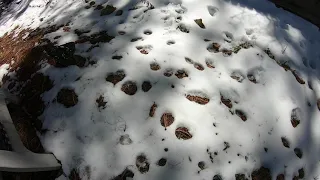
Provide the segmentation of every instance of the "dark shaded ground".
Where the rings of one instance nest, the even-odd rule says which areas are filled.
[[[319,28],[320,28],[320,10],[319,12],[320,6],[320,1],[318,0],[307,0],[303,1],[299,0],[269,0],[274,3],[275,3],[277,7],[280,7],[303,18],[307,20],[315,25]]]

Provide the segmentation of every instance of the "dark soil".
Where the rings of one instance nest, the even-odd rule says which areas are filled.
[[[245,114],[242,110],[235,110],[236,115],[237,115],[243,120],[241,121],[246,121],[247,119],[246,115]]]
[[[119,82],[123,80],[126,76],[125,72],[123,70],[119,70],[114,73],[109,73],[106,78],[106,81],[109,82],[113,83],[115,85]]]
[[[175,130],[175,134],[178,139],[180,139],[187,140],[192,138],[192,134],[190,133],[188,128],[184,127],[179,127]]]
[[[223,180],[222,176],[218,174],[214,175],[214,176],[212,180]]]
[[[222,49],[221,51],[225,56],[229,56],[233,54],[231,53],[234,51],[227,49]]]
[[[202,64],[198,63],[194,63],[194,67],[199,70],[202,71],[204,70],[204,66]]]
[[[281,136],[281,140],[284,147],[289,148],[290,148],[290,144],[288,140],[286,139],[288,138],[282,137]]]
[[[299,175],[298,173],[298,175],[299,179],[303,179],[305,175],[304,169],[302,168],[298,170]]]
[[[64,105],[67,109],[68,108],[75,106],[78,102],[78,96],[74,91],[73,89],[66,88],[62,88],[58,93],[57,98],[57,102]]]
[[[118,10],[115,14],[115,16],[121,16],[123,14],[123,10]]]
[[[252,172],[251,177],[252,175],[252,180],[272,180],[271,174],[269,169],[264,167],[261,167],[261,168]]]
[[[103,96],[101,94],[96,100],[96,102],[98,106],[99,109],[105,109],[106,107],[107,102],[105,101]]]
[[[295,153],[297,157],[301,159],[303,155],[302,150],[299,148],[295,148],[294,150],[294,154]]]
[[[279,174],[276,179],[277,180],[285,180],[285,178],[284,174]]]
[[[65,67],[72,66],[70,65],[75,65],[79,67],[84,67],[84,66],[86,62],[86,58],[83,57],[79,55],[75,55],[75,44],[74,42],[70,42],[60,46],[56,46],[50,43],[45,46],[44,45],[45,50],[50,57],[50,64],[56,67],[60,67],[60,68]]]
[[[230,77],[233,79],[234,79],[239,82],[241,83],[243,81],[244,77],[245,76],[243,76],[239,73],[233,72]]]
[[[158,106],[156,105],[158,104],[154,103],[153,104],[150,109],[149,114],[150,117],[154,117],[154,115]]]
[[[144,154],[140,154],[142,155],[137,156],[136,161],[136,167],[138,168],[139,172],[143,174],[149,171],[150,163],[149,164],[148,160]]]
[[[74,42],[77,44],[81,43],[90,42],[92,44],[96,44],[101,42],[103,43],[107,43],[111,41],[113,38],[114,40],[114,36],[109,36],[107,32],[108,31],[103,31],[96,33],[89,36],[82,36],[78,38],[80,39]]]
[[[295,108],[297,109],[293,109],[291,113],[291,123],[294,128],[298,126],[300,123],[299,115],[297,114],[299,109]]]
[[[70,176],[68,176],[70,180],[81,180],[78,170],[74,169],[72,169],[72,170],[69,175]]]
[[[102,5],[97,5],[95,9],[96,10],[101,10],[105,7]]]
[[[42,100],[41,95],[45,92],[49,90],[53,87],[53,83],[48,76],[44,76],[44,75],[40,73],[36,73],[23,87],[20,91],[21,106],[34,118],[36,118],[43,113],[45,106],[43,101]],[[29,105],[32,104],[32,106]]]
[[[246,174],[235,174],[235,179],[238,180],[248,180],[245,175]]]
[[[206,165],[204,161],[200,161],[198,164],[198,167],[202,170],[204,170],[206,166]]]
[[[165,166],[167,162],[167,159],[163,158],[161,158],[158,162],[157,164],[160,166]]]
[[[186,71],[182,69],[180,70],[176,70],[178,71],[174,74],[180,79],[187,77],[188,77],[188,75]]]
[[[115,55],[117,56],[112,56],[112,59],[119,60],[120,60],[124,57],[122,56],[121,56]]]
[[[214,63],[210,60],[206,60],[205,62],[208,68],[215,68]]]
[[[252,74],[248,74],[247,77],[249,80],[250,81],[256,84],[257,82],[257,81],[254,75]]]
[[[193,60],[187,57],[185,57],[185,61],[190,64],[193,64],[195,62]]]
[[[122,91],[128,95],[134,95],[137,91],[137,86],[135,82],[131,81],[128,81],[126,82],[122,85],[121,90]]]
[[[150,64],[150,69],[154,71],[160,70],[161,68],[159,64],[155,62],[154,62]]]
[[[165,127],[165,128],[170,126],[174,121],[175,120],[173,115],[170,113],[164,113],[161,117],[160,122],[163,127]]]
[[[131,39],[131,42],[135,42],[139,40],[140,40],[144,39],[141,37],[138,37]]]
[[[142,89],[144,92],[148,92],[152,87],[151,83],[149,82],[151,81],[144,81],[142,84]]]
[[[212,44],[208,46],[207,50],[210,52],[212,52],[216,53],[220,52],[220,47],[222,46],[218,43],[214,43],[216,42],[212,43]]]
[[[224,147],[223,151],[225,151],[230,148],[230,144],[228,142],[224,142]]]
[[[123,145],[128,145],[132,144],[133,141],[132,140],[128,134],[124,134],[126,135],[121,135],[119,141],[120,144]]]
[[[232,103],[230,99],[228,99],[224,98],[221,94],[221,102],[226,106],[229,108],[232,108]]]
[[[110,5],[108,5],[103,9],[101,11],[100,16],[103,16],[112,14],[116,9],[116,8]]]
[[[171,77],[173,74],[173,69],[169,69],[171,68],[167,69],[164,71],[164,76],[169,77]],[[320,101],[319,100],[319,102],[320,102]]]
[[[188,27],[186,25],[182,24],[181,24],[176,28],[179,29],[181,32],[188,33],[190,32]]]
[[[89,30],[85,30],[75,29],[74,32],[77,36],[81,36],[83,34],[88,33],[91,31]]]
[[[194,20],[195,22],[200,28],[205,29],[205,25],[203,24],[202,19],[196,19]]]
[[[123,172],[111,180],[126,180],[128,178],[133,178],[134,177],[134,173],[130,170],[129,169],[125,169]]]
[[[275,57],[269,48],[265,49],[264,51],[271,59],[275,60]]]
[[[293,70],[292,73],[295,77],[297,81],[301,84],[305,84],[305,82],[302,78],[297,72],[296,70]]]
[[[197,103],[203,105],[207,104],[210,100],[208,98],[204,97],[196,96],[192,95],[188,95],[185,97],[189,100]]]

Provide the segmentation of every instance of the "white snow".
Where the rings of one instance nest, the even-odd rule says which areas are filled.
[[[88,35],[103,30],[116,37],[110,43],[101,43],[89,52],[85,51],[90,47],[90,43],[76,44],[77,53],[97,62],[95,65],[79,68],[74,65],[66,68],[56,68],[49,65],[39,71],[49,75],[55,86],[42,96],[48,106],[42,116],[43,128],[50,130],[45,135],[39,135],[46,150],[53,153],[61,161],[65,177],[72,169],[77,169],[82,179],[110,179],[122,173],[125,167],[134,172],[134,179],[144,180],[170,179],[212,179],[215,174],[220,174],[224,179],[235,179],[235,173],[245,173],[248,178],[253,170],[263,166],[270,168],[273,180],[278,174],[284,173],[287,180],[298,174],[298,169],[304,168],[306,180],[320,176],[320,116],[316,101],[320,96],[320,33],[314,25],[282,9],[278,9],[270,1],[232,0],[233,1],[203,0],[150,0],[155,9],[144,12],[147,9],[146,4],[139,2],[143,8],[127,11],[139,1],[116,0],[105,2],[100,0],[96,4],[112,5],[124,11],[122,16],[100,16],[100,12],[93,8],[85,9],[85,2],[76,0],[59,1],[32,0],[23,13],[17,19],[6,15],[7,20],[0,25],[0,36],[18,25],[22,28],[44,27],[53,24],[64,24],[70,21],[71,32],[65,32],[61,29],[45,36],[52,40],[59,35],[62,36],[56,43],[60,45],[78,39],[73,29],[87,29],[92,31]],[[53,101],[62,87],[74,88],[80,100],[75,107],[66,108],[63,105]],[[234,52],[231,56],[207,51],[208,46],[213,42],[221,44],[221,49],[230,49],[246,41],[254,45],[249,49],[241,49],[236,55]],[[290,67],[299,72],[306,84],[299,84],[290,71],[286,71],[262,50],[269,48],[279,62],[287,62]],[[136,167],[136,157],[142,153],[146,155],[151,167],[147,173],[141,174]],[[105,80],[108,73],[124,70],[126,77],[115,86]],[[236,114],[230,114],[229,109],[220,100],[220,94],[234,102],[230,111],[234,113],[237,109],[244,111],[248,119],[244,122]],[[131,97],[120,90],[123,83],[130,80],[137,83],[138,92]],[[205,106],[190,101],[185,96],[190,93],[200,93],[211,100]],[[175,128],[183,126],[188,128],[193,137],[187,141],[175,138]],[[176,121],[166,129],[159,123],[163,112],[171,112]],[[300,124],[295,128],[291,125],[291,110],[300,108],[294,112],[300,117]],[[96,100],[101,94],[107,102],[106,109],[98,109]],[[196,63],[202,64],[204,70],[201,72],[185,61],[186,56]],[[143,92],[141,88],[143,81],[150,81],[153,86],[149,92]],[[187,78],[179,79],[174,74],[177,70],[184,70],[189,74]],[[159,105],[154,117],[149,117],[149,110],[154,102]],[[237,73],[245,76],[241,84],[229,76]],[[119,144],[120,136],[129,136],[133,143]],[[154,61],[162,67],[157,71],[150,70],[150,65]],[[301,160],[294,153],[294,148],[300,147],[303,153]],[[191,32],[183,33],[177,27],[183,23]],[[285,148],[280,140],[284,137],[290,142],[290,148]],[[202,29],[193,21],[201,18],[206,28]],[[163,167],[157,165],[158,160],[164,157],[168,163]],[[199,173],[198,162],[204,161],[207,167]],[[170,78],[163,75],[166,69],[173,69],[173,75]],[[146,56],[136,49],[140,46],[150,52]],[[0,77],[7,73],[8,66],[1,66]],[[255,75],[257,83],[249,81],[247,75]],[[213,70],[206,66],[207,61],[212,61],[215,67]],[[111,56],[120,55],[124,57],[120,60],[113,60]],[[141,37],[141,40],[130,42],[133,38]],[[231,147],[224,151],[226,141]],[[125,32],[124,36],[118,34],[120,30]],[[150,35],[144,34],[145,30],[152,33]],[[209,157],[212,153],[213,163]],[[308,87],[311,83],[313,90]]]
[[[2,81],[3,77],[7,74],[10,66],[9,64],[4,64],[0,66],[0,81],[1,79],[0,84],[0,88],[2,85]]]

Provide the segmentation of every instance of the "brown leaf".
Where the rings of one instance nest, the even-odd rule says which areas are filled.
[[[176,137],[179,139],[187,140],[192,138],[192,134],[189,132],[188,128],[184,127],[178,127],[175,132]]]
[[[168,127],[174,122],[174,118],[172,114],[173,113],[164,113],[161,118],[160,121],[161,125],[166,128],[167,127]]]

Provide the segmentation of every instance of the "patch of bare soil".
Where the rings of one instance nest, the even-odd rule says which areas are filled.
[[[174,115],[173,117],[172,113],[164,113],[161,117],[160,122],[162,126],[166,128],[167,127],[169,127],[172,123],[173,125],[174,119]]]
[[[290,148],[290,144],[287,138],[283,137],[281,137],[281,140],[284,147],[289,148]]]
[[[204,70],[204,66],[202,64],[198,63],[194,63],[194,67],[199,70],[202,71]]]
[[[222,176],[218,174],[214,175],[214,176],[212,180],[223,180]]]
[[[302,150],[299,148],[295,148],[294,150],[294,154],[295,153],[297,157],[301,159],[303,155]]]
[[[285,180],[285,178],[284,174],[279,174],[276,178],[276,180]]]
[[[269,169],[264,167],[261,167],[261,168],[252,172],[251,177],[252,175],[252,180],[270,180],[272,179],[271,174]]]
[[[232,104],[231,100],[226,98],[222,95],[220,95],[221,97],[221,102],[226,106],[229,108],[232,108]]]
[[[108,5],[103,9],[101,11],[100,16],[103,16],[112,14],[116,9],[117,8],[110,5]]]
[[[64,105],[67,109],[68,108],[75,106],[78,102],[78,96],[73,89],[65,88],[63,88],[58,92],[57,97],[57,102]]]
[[[161,68],[159,64],[155,62],[154,62],[150,64],[150,69],[154,71],[160,70]]]
[[[115,85],[119,82],[123,80],[126,76],[125,72],[123,70],[119,70],[113,73],[109,73],[106,78],[106,81],[109,82],[113,83]]]
[[[130,170],[126,168],[123,172],[111,180],[127,180],[125,179],[129,178],[127,179],[132,178],[134,177],[134,173]]]
[[[116,55],[111,57],[113,58],[111,59],[120,60],[124,57],[123,56],[117,55]]]
[[[256,84],[257,82],[256,77],[252,74],[248,74],[247,77],[249,80],[250,81]]]
[[[195,22],[200,28],[205,29],[205,25],[203,23],[202,19],[196,19],[194,20]]]
[[[216,42],[212,43],[212,44],[208,46],[207,50],[210,52],[218,53],[220,50],[221,45],[218,43],[214,43]]]
[[[188,75],[186,71],[182,69],[180,70],[176,70],[178,71],[174,74],[180,79],[187,77],[188,77]]]
[[[275,60],[275,57],[269,48],[265,49],[264,51],[271,59]]]
[[[237,81],[241,83],[244,79],[244,76],[239,72],[232,72],[230,76],[231,78],[236,80]]]
[[[45,106],[44,102],[42,100],[41,95],[45,92],[49,90],[53,87],[53,83],[48,76],[44,76],[44,75],[40,73],[36,73],[22,88],[20,91],[20,104],[27,113],[31,115],[31,117],[36,118],[44,112]],[[32,104],[32,106],[29,105]]]
[[[294,128],[296,128],[300,123],[300,117],[299,112],[300,114],[300,109],[298,108],[296,108],[292,110],[291,115],[291,123]]]
[[[242,48],[246,49],[250,49],[249,48],[254,46],[249,42],[244,42],[242,43],[237,46],[233,48],[233,51],[236,55]]]
[[[195,62],[193,60],[187,57],[185,57],[185,61],[189,64],[193,64]]]
[[[147,158],[144,154],[140,154],[142,155],[137,156],[136,161],[136,166],[141,174],[144,174],[148,172],[149,170],[150,164]]]
[[[154,117],[154,115],[158,106],[156,105],[158,104],[154,103],[153,104],[150,109],[149,114],[150,117]]]
[[[152,87],[151,83],[149,82],[151,81],[144,81],[142,84],[142,89],[144,92],[148,92]]]
[[[96,100],[97,105],[99,109],[105,109],[106,107],[107,102],[104,100],[104,96],[100,95]]]
[[[169,68],[165,70],[163,74],[165,75],[163,76],[170,77],[173,75],[173,69]]]
[[[214,64],[212,60],[207,59],[205,62],[208,68],[215,68]]]
[[[167,162],[167,159],[165,158],[161,158],[157,163],[158,166],[165,166]]]
[[[224,56],[228,56],[232,55],[233,51],[228,49],[222,49],[221,52],[222,52]]]
[[[302,78],[298,73],[296,70],[292,70],[292,73],[295,77],[297,81],[301,84],[305,84],[305,82]]]
[[[238,180],[248,180],[245,175],[246,174],[235,174],[235,179]]]
[[[186,98],[190,101],[192,101],[202,105],[204,105],[208,103],[209,103],[210,100],[206,97],[204,97],[193,95],[186,95]]]
[[[90,42],[92,44],[96,44],[101,42],[103,43],[107,43],[111,41],[113,38],[114,40],[114,36],[112,36],[108,35],[107,31],[102,31],[97,33],[96,33],[89,36],[80,36],[78,40],[74,42],[76,43],[74,44],[79,44],[87,42]]]
[[[121,90],[122,91],[126,94],[129,95],[134,95],[137,91],[137,86],[135,82],[131,81],[128,81],[126,82],[122,85]]]
[[[175,130],[175,134],[178,139],[180,139],[187,140],[192,138],[192,134],[190,133],[188,128],[184,127],[179,127]]]
[[[239,109],[235,110],[236,115],[238,115],[241,119],[242,121],[246,121],[247,119],[246,115],[245,114],[242,110],[237,110]]]

